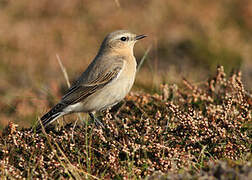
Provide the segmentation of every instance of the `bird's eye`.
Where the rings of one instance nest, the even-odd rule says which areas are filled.
[[[126,41],[128,39],[125,37],[121,37],[120,41],[121,40],[122,41]]]

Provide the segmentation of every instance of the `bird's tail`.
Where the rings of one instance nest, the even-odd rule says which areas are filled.
[[[44,127],[45,127],[52,123],[53,122],[60,117],[66,114],[66,113],[62,111],[64,109],[64,105],[60,103],[55,106],[48,112],[40,118],[40,121],[42,122],[38,122],[38,124],[36,128],[36,132],[40,132],[42,128],[42,124],[43,126]]]

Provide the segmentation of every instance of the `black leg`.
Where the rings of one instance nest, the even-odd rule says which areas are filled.
[[[94,114],[90,112],[89,115],[91,118],[95,123],[97,127],[101,126],[104,130],[105,129],[104,125],[103,125],[101,121],[100,123],[100,120],[94,116]]]

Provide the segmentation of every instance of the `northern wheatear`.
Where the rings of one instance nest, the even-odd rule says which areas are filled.
[[[78,112],[84,112],[89,113],[90,117],[95,120],[93,113],[97,111],[100,111],[113,106],[123,99],[130,90],[134,82],[136,73],[136,61],[133,52],[133,48],[135,43],[147,35],[136,35],[126,30],[119,30],[111,33],[107,35],[102,43],[97,55],[91,63],[78,79],[73,84],[62,98],[60,102],[41,118],[41,121],[44,127],[45,127],[60,117],[67,114]],[[37,130],[41,129],[41,125],[38,125]]]

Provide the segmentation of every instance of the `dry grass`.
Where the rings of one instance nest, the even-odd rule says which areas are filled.
[[[49,130],[40,135],[25,129],[19,131],[16,124],[11,123],[6,129],[0,141],[0,153],[1,175],[6,177],[45,178],[95,178],[106,179],[115,178],[120,179],[124,178],[128,179],[143,178],[148,176],[155,177],[166,177],[182,179],[189,177],[207,177],[218,178],[228,174],[227,178],[249,177],[252,173],[251,162],[251,130],[252,102],[251,95],[245,92],[241,78],[241,72],[234,73],[230,77],[226,77],[223,67],[219,67],[215,76],[197,86],[184,79],[184,86],[179,88],[175,85],[162,85],[159,93],[153,95],[145,93],[131,93],[122,104],[115,107],[101,116],[105,129],[95,127],[94,123],[76,127],[72,134],[73,124],[69,124],[59,131]],[[228,163],[219,161],[228,159]]]

